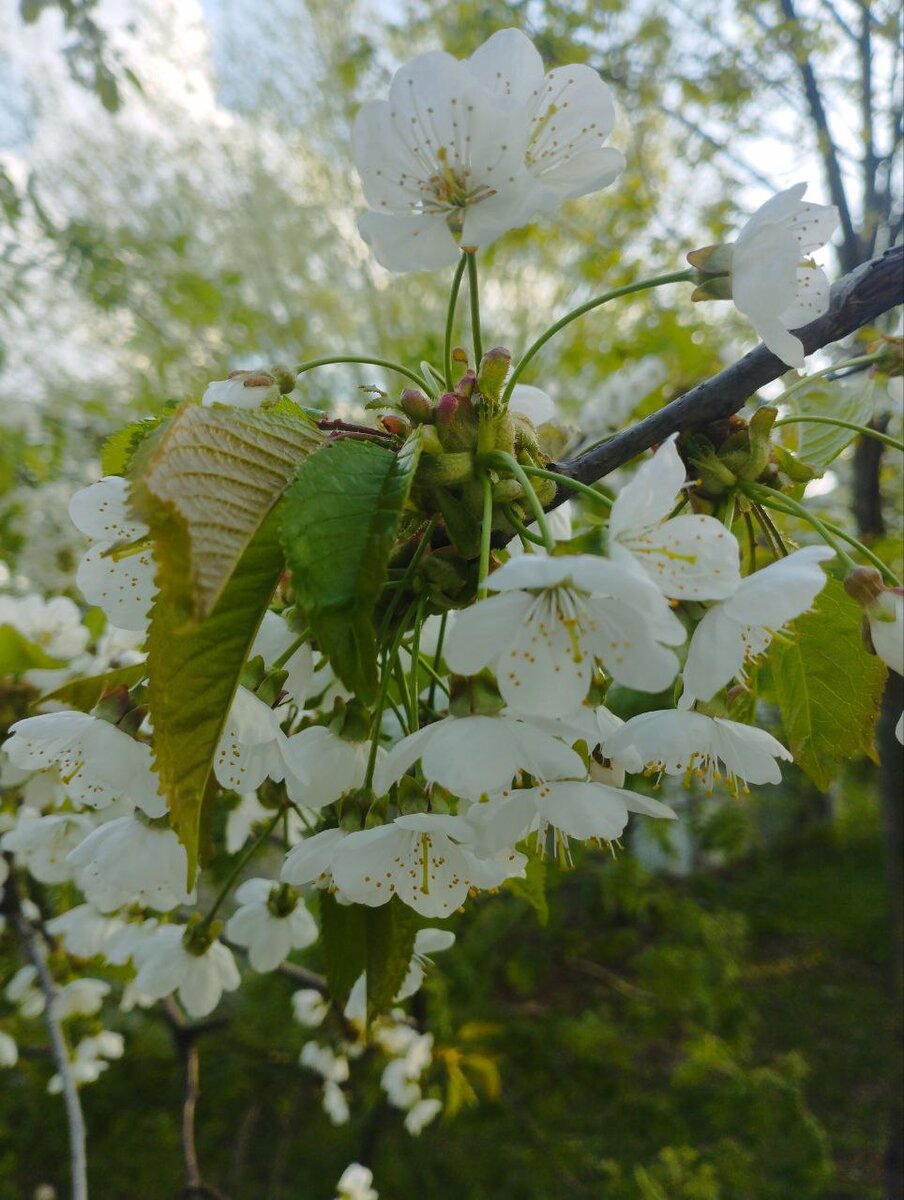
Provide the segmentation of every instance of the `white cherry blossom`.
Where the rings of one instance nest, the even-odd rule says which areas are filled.
[[[374,907],[387,903],[395,895],[424,916],[438,918],[448,916],[462,904],[472,886],[479,888],[499,886],[505,878],[523,874],[526,859],[513,851],[494,857],[478,858],[466,844],[473,837],[472,828],[461,818],[440,814],[422,813],[399,817],[389,824],[350,834],[337,849],[332,861],[333,880],[341,895],[348,900]]]
[[[337,1195],[334,1200],[378,1200],[378,1192],[373,1187],[373,1175],[370,1169],[354,1161],[345,1168],[337,1184]]]
[[[0,1031],[0,1068],[10,1068],[15,1066],[18,1061],[18,1048],[14,1038],[5,1032]]]
[[[213,381],[208,384],[202,396],[202,405],[207,406],[219,404],[246,409],[258,409],[267,401],[278,399],[280,386],[264,372],[243,371],[239,370],[230,373],[225,380]]]
[[[329,1002],[320,991],[313,989],[300,989],[294,992],[291,999],[294,1018],[301,1024],[310,1028],[318,1027],[324,1020],[329,1010]]]
[[[829,282],[823,270],[815,265],[808,257],[827,242],[838,225],[839,215],[836,207],[802,202],[807,183],[799,183],[770,198],[748,220],[730,249],[732,298],[737,308],[749,318],[757,333],[769,349],[790,367],[802,368],[806,362],[802,341],[789,332],[824,314],[829,309]]]
[[[764,653],[774,636],[793,619],[809,609],[827,579],[819,564],[835,556],[834,551],[825,546],[809,546],[795,552],[744,578],[733,594],[710,608],[696,627],[691,640],[683,673],[684,689],[680,703],[682,707],[690,707],[696,700],[707,701],[726,684],[742,674],[745,663]]]
[[[779,783],[782,775],[777,760],[791,761],[791,753],[766,731],[754,727],[688,710],[665,710],[641,714],[630,719],[605,742],[604,751],[616,757],[630,747],[637,751],[649,774],[659,773],[697,779],[711,792],[715,781],[724,778],[730,791],[737,792],[738,785]]]
[[[324,726],[312,726],[288,737],[285,753],[286,760],[291,764],[293,776],[297,783],[287,780],[291,799],[313,809],[320,809],[339,800],[345,794],[361,787],[365,780],[370,750],[370,741],[347,741]],[[378,753],[380,760],[385,753],[378,747]]]
[[[122,920],[99,912],[93,905],[83,903],[45,922],[47,930],[54,935],[60,937],[68,953],[77,958],[90,958],[103,953],[109,941],[123,926]]]
[[[492,716],[449,717],[405,737],[390,750],[375,772],[374,787],[378,795],[384,793],[419,759],[428,784],[437,783],[459,797],[475,800],[509,786],[516,774],[523,771],[539,779],[581,776],[584,772],[580,757],[557,737],[528,722],[506,713]]]
[[[236,990],[240,983],[240,976],[231,951],[214,938],[200,955],[189,951],[183,943],[186,926],[174,924],[162,926],[132,950],[132,957],[137,969],[135,984],[137,990],[158,1000],[177,990],[179,999],[190,1016],[201,1017],[208,1015],[218,1004],[223,992]]]
[[[737,541],[720,522],[711,516],[691,513],[669,518],[685,483],[686,471],[676,447],[677,435],[673,435],[638,470],[613,503],[609,521],[609,554],[615,562],[633,562],[642,568],[667,598],[681,600],[721,599],[732,594],[740,583],[739,555]]]
[[[111,990],[110,984],[105,981],[91,978],[76,978],[57,988],[52,1001],[52,1012],[60,1021],[75,1016],[91,1016],[100,1011],[104,1000]]]
[[[108,476],[73,495],[69,508],[70,517],[79,530],[97,541],[83,556],[75,579],[86,600],[102,609],[112,624],[124,630],[142,631],[147,628],[149,610],[156,591],[152,552],[146,540],[149,530],[147,525],[133,517],[128,507],[128,483],[119,476]]]
[[[172,828],[148,824],[134,816],[125,816],[104,823],[87,836],[68,856],[68,862],[76,871],[77,882],[89,901],[105,913],[128,904],[139,902],[158,911],[168,911],[178,905],[190,903],[194,895],[186,890],[188,863],[185,849]]]
[[[113,1031],[103,1030],[98,1034],[81,1038],[70,1060],[69,1073],[78,1086],[96,1081],[109,1066],[109,1060],[121,1058],[124,1052],[124,1039],[122,1035]],[[62,1077],[56,1072],[48,1082],[47,1091],[51,1094],[60,1094],[63,1089]]]
[[[513,845],[531,833],[535,834],[538,847],[543,851],[550,843],[569,862],[568,840],[607,842],[616,840],[624,830],[631,811],[655,817],[674,819],[676,815],[670,807],[633,792],[590,780],[550,781],[533,788],[515,790],[482,804],[472,805],[465,818],[478,830],[477,846],[485,850]]]
[[[239,945],[247,948],[252,967],[259,972],[274,971],[293,949],[302,949],[317,940],[318,932],[316,923],[305,905],[291,888],[263,878],[253,878],[244,881],[237,890],[235,897],[240,907],[227,922],[226,931],[227,937]]]
[[[319,888],[329,888],[332,882],[332,864],[340,845],[350,834],[340,828],[330,828],[304,839],[289,852],[282,867],[280,878],[285,882],[298,886],[312,884]]]
[[[153,817],[164,816],[167,810],[165,798],[159,793],[157,778],[152,769],[150,746],[138,741],[108,721],[81,712],[65,711],[38,715],[17,722],[10,728],[11,736],[3,745],[11,761],[20,768],[33,770],[57,767],[67,792],[77,803],[103,809],[118,799],[126,799]]]
[[[511,560],[489,577],[488,586],[499,594],[460,612],[448,636],[443,655],[453,671],[472,675],[486,665],[494,670],[501,694],[513,711],[540,716],[565,716],[578,709],[587,695],[596,661],[600,661],[612,677],[625,685],[655,692],[667,687],[678,671],[678,660],[669,647],[683,643],[686,633],[657,587],[633,563],[622,564],[590,555],[551,558],[527,554]],[[504,783],[482,789],[497,792]]]
[[[214,760],[214,773],[221,786],[243,793],[254,790],[268,777],[276,781],[286,780],[292,785],[293,793],[303,790],[304,779],[298,776],[294,762],[287,755],[287,739],[280,726],[281,714],[273,709],[247,688],[240,686],[237,690]]]
[[[904,593],[897,589],[885,589],[867,609],[867,618],[869,623],[870,637],[876,653],[890,669],[900,675],[904,675]],[[895,734],[899,742],[904,743],[904,712],[895,727]]]
[[[292,630],[284,619],[269,610],[265,615],[254,641],[249,657],[261,656],[267,669],[297,641],[298,635]],[[284,689],[298,708],[302,709],[314,683],[315,666],[313,653],[309,644],[305,642],[287,659],[282,668],[287,672]]]
[[[73,877],[74,869],[67,856],[86,836],[92,829],[92,820],[86,815],[68,812],[42,816],[24,809],[15,828],[5,833],[0,840],[0,848],[17,855],[34,878],[43,883],[62,883]]]
[[[84,651],[90,637],[89,631],[81,624],[81,612],[69,597],[57,596],[47,600],[34,593],[23,596],[0,595],[0,625],[10,625],[29,641],[37,645],[51,657],[61,659],[70,659]]]
[[[443,1105],[439,1099],[432,1097],[426,1097],[421,1099],[410,1108],[404,1119],[404,1127],[411,1136],[418,1136],[428,1124],[432,1122],[442,1111]]]

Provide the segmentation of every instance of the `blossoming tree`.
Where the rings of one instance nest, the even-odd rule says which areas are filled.
[[[858,433],[903,448],[857,409],[801,405],[808,355],[874,321],[900,300],[900,246],[831,286],[813,257],[834,234],[837,208],[808,201],[799,182],[767,201],[727,244],[687,250],[688,263],[601,294],[564,314],[521,349],[492,345],[481,318],[478,264],[482,248],[577,197],[617,185],[625,157],[610,145],[615,100],[598,73],[581,64],[545,71],[539,52],[520,31],[499,31],[464,61],[432,51],[400,69],[385,98],[363,105],[354,124],[354,151],[368,207],[358,229],[389,272],[445,271],[451,289],[436,361],[400,362],[330,346],[304,363],[234,372],[194,399],[116,433],[102,450],[104,477],[73,497],[71,519],[92,542],[76,573],[83,599],[105,615],[104,631],[89,630],[72,601],[0,598],[2,673],[22,675],[42,693],[35,709],[12,723],[4,749],[23,805],[1,841],[11,878],[4,903],[30,959],[6,992],[24,1011],[45,1011],[73,1136],[73,1195],[85,1196],[84,1136],[77,1091],[123,1052],[115,1034],[68,1044],[63,1022],[73,1013],[97,1013],[110,986],[103,980],[54,981],[46,946],[55,937],[71,959],[99,958],[127,970],[131,1004],[163,1004],[177,1028],[208,1017],[249,971],[284,970],[306,986],[295,995],[296,1016],[314,1028],[333,1011],[341,1047],[308,1042],[301,1063],[322,1078],[324,1108],[341,1121],[352,1048],[369,1041],[386,1055],[383,1090],[415,1134],[441,1112],[441,1101],[421,1085],[433,1041],[409,1025],[400,1005],[420,987],[431,954],[450,948],[455,914],[550,862],[569,867],[573,842],[616,851],[629,820],[676,820],[654,790],[669,775],[708,793],[781,782],[781,762],[793,761],[822,785],[844,759],[870,750],[886,668],[903,673],[901,582],[854,534],[813,514],[803,492]],[[594,446],[569,430],[544,389],[543,350],[565,327],[628,294],[692,286],[674,300],[732,300],[764,343],[719,375]],[[342,362],[394,372],[399,388],[374,392],[360,421],[306,405],[307,373]],[[900,388],[901,340],[875,333],[867,346],[816,375],[867,366],[878,385]],[[42,928],[28,882],[72,884],[80,900]],[[370,1172],[353,1163],[338,1184],[340,1197],[374,1196]],[[321,939],[325,978],[288,961]],[[272,877],[249,872],[275,844],[282,859]],[[770,402],[743,407],[761,386],[782,379]],[[762,699],[779,710],[778,737],[764,727]],[[186,1151],[187,1184],[201,1187],[200,1166]],[[632,462],[636,469],[611,490],[607,476]]]

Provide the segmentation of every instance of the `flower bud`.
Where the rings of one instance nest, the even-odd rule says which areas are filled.
[[[475,446],[477,435],[477,419],[470,400],[466,397],[455,393],[444,393],[436,405],[435,414],[435,424],[444,448],[448,451],[470,450]]]
[[[429,400],[419,388],[407,388],[401,393],[400,404],[404,412],[416,423],[429,423],[433,421],[433,410]]]
[[[410,431],[410,424],[403,418],[389,414],[381,414],[378,419],[379,425],[387,432],[396,437],[405,438]]]
[[[503,347],[495,347],[487,352],[483,357],[480,363],[477,376],[477,385],[481,395],[495,407],[499,404],[503,387],[511,365],[512,357],[511,352]]]
[[[870,608],[879,598],[886,589],[880,572],[874,567],[861,567],[854,568],[845,578],[843,584],[845,591],[865,609]]]

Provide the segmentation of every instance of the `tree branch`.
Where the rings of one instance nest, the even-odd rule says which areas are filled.
[[[817,136],[817,145],[825,169],[832,203],[838,208],[843,236],[842,265],[846,271],[850,271],[860,262],[860,244],[858,236],[854,229],[839,161],[837,148],[832,137],[817,80],[809,57],[804,51],[801,44],[802,26],[793,6],[793,0],[780,0],[780,6],[784,17],[791,27],[792,51],[801,80],[808,108]]]
[[[72,1191],[72,1200],[88,1200],[86,1141],[86,1129],[77,1086],[73,1075],[66,1041],[61,1022],[55,1012],[56,987],[48,966],[46,952],[38,932],[17,904],[14,920],[16,928],[25,949],[36,970],[39,984],[45,1000],[44,1015],[50,1037],[53,1060],[62,1083],[62,1092],[66,1109],[69,1138]]]
[[[761,344],[737,362],[636,424],[570,462],[553,465],[553,469],[582,483],[591,484],[670,435],[726,417],[737,411],[757,389],[785,374],[790,368]],[[852,272],[833,284],[830,309],[825,315],[796,331],[808,353],[844,338],[901,302],[904,279],[904,246],[898,245]],[[567,489],[559,489],[555,505],[567,499]]]

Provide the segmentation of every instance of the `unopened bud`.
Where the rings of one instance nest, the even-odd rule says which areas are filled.
[[[498,405],[503,387],[511,365],[512,357],[511,352],[503,347],[495,347],[487,352],[480,361],[477,377],[477,385],[481,395],[493,405]]]
[[[470,400],[466,397],[455,393],[443,393],[435,408],[435,426],[446,451],[469,451],[475,446],[477,435],[477,419]]]
[[[382,414],[378,419],[379,425],[387,432],[394,436],[402,438],[407,437],[411,427],[408,421],[398,416],[387,414]]]
[[[728,276],[731,271],[733,255],[733,247],[725,244],[714,244],[689,252],[686,257],[688,262],[704,276]]]
[[[880,572],[874,567],[861,567],[854,568],[845,578],[843,584],[847,593],[853,598],[865,609],[871,607],[879,598],[886,589]]]
[[[474,371],[469,369],[461,377],[456,385],[456,393],[463,397],[470,398],[477,384],[477,377]]]
[[[433,422],[433,411],[429,400],[419,388],[407,388],[401,393],[400,404],[402,409],[415,423],[422,423]]]

